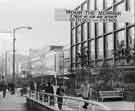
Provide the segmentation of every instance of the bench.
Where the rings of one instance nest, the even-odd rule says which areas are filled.
[[[121,100],[124,96],[123,97],[123,92],[121,91],[99,91],[99,97],[103,102],[103,100],[109,98],[107,99],[112,98],[121,98]]]

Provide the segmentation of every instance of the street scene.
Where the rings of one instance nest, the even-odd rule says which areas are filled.
[[[135,0],[60,0],[0,0],[0,111],[135,111]]]

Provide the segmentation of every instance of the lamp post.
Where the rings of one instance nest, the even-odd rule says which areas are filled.
[[[33,28],[29,26],[19,26],[21,27],[17,27],[13,29],[13,82],[14,86],[13,91],[13,95],[15,92],[15,43],[16,39],[15,35],[17,30],[26,29],[31,30]]]

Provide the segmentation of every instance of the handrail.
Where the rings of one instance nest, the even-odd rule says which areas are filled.
[[[59,97],[62,97],[64,101],[65,100],[66,102],[66,100],[75,101],[75,103],[79,103],[83,102],[84,103],[85,102],[91,105],[91,107],[95,106],[96,108],[96,106],[101,108],[103,110],[110,110],[108,107],[101,103],[91,100],[86,100],[75,97],[65,96],[66,95],[62,96],[61,96],[54,94],[53,94],[42,92],[32,92],[28,93],[30,94],[28,97],[36,99],[36,100],[40,100],[40,101],[44,102],[44,100],[41,100],[39,99],[43,97],[45,100],[44,96],[50,97],[54,97],[55,98],[54,101],[55,103],[53,104],[59,103],[55,100]],[[70,104],[64,103],[62,104],[67,106]],[[80,104],[78,104],[78,108],[77,109],[81,108],[80,107],[79,108]],[[35,97],[32,96],[34,93]],[[91,110],[94,111],[96,110]],[[49,99],[48,100],[49,102]]]

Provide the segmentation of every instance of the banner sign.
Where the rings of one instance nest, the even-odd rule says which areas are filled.
[[[119,22],[117,23],[122,23],[129,22],[134,20],[134,14],[130,13],[132,12],[127,11],[119,12],[121,11],[115,12],[111,11],[97,10],[92,10],[88,11],[88,10],[79,11],[75,11],[64,9],[55,9],[55,20],[58,21],[68,21],[87,22],[104,23],[111,22],[115,23]]]

